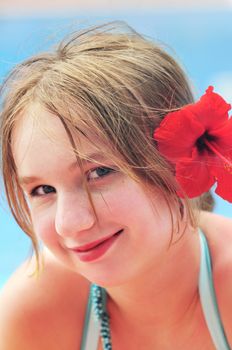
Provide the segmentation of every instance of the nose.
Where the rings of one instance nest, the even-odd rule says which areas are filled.
[[[63,238],[67,237],[74,238],[79,232],[91,229],[94,225],[96,221],[96,217],[93,209],[88,197],[87,193],[81,195],[76,193],[66,193],[58,197],[57,204],[55,219],[55,227],[57,234],[63,237]]]

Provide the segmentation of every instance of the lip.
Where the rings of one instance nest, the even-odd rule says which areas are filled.
[[[121,231],[119,231],[114,234],[100,239],[90,243],[84,245],[73,249],[71,250],[75,250],[77,252],[85,252],[91,249],[92,249],[100,244],[114,236],[116,234],[120,232]]]
[[[121,231],[118,231],[114,234],[96,241],[90,243],[77,248],[69,249],[72,251],[77,254],[77,255],[81,261],[88,262],[95,260],[103,255],[104,255],[117,239],[123,231],[124,230],[119,230]]]

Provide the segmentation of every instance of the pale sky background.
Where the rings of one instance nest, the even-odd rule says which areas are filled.
[[[80,0],[52,0],[54,1],[44,0],[0,0],[0,16],[16,16],[39,15],[43,14],[50,15],[55,15],[70,13],[74,11],[78,11],[103,12],[127,10],[136,11],[144,11],[153,9],[162,10],[204,10],[202,9],[211,10],[223,10],[232,8],[232,0],[157,0]]]

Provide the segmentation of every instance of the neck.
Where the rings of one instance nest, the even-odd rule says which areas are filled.
[[[140,277],[120,286],[108,288],[107,292],[109,296],[108,305],[109,314],[113,315],[112,319],[120,319],[120,325],[123,322],[134,327],[137,325],[151,325],[159,330],[168,329],[175,327],[193,315],[198,299],[198,282],[200,254],[198,233],[186,230],[182,238],[168,249],[166,258],[160,263],[159,268],[150,269]]]

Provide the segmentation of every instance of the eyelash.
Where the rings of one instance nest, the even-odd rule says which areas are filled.
[[[116,172],[116,170],[108,167],[102,166],[98,167],[97,167],[87,172],[87,180],[90,181],[91,179],[90,180],[90,175],[97,171],[98,170],[103,170],[103,171],[107,170],[108,172],[107,174],[103,174],[101,175],[97,178],[92,178],[92,180],[97,181],[104,177],[109,175],[115,172]]]
[[[116,171],[118,170],[107,167],[102,166],[98,167],[88,171],[87,174],[87,181],[93,181],[95,182],[100,180],[105,177],[110,175],[113,173],[118,172]],[[32,197],[36,197],[45,196],[51,193],[56,193],[56,191],[54,187],[53,186],[45,185],[39,185],[41,186],[37,186],[30,191],[29,195]],[[92,174],[98,170],[107,170],[107,173],[91,179],[90,176]],[[47,193],[42,194],[38,194],[38,190],[41,188],[45,189],[46,188],[50,190],[52,189],[52,191],[50,191]]]

